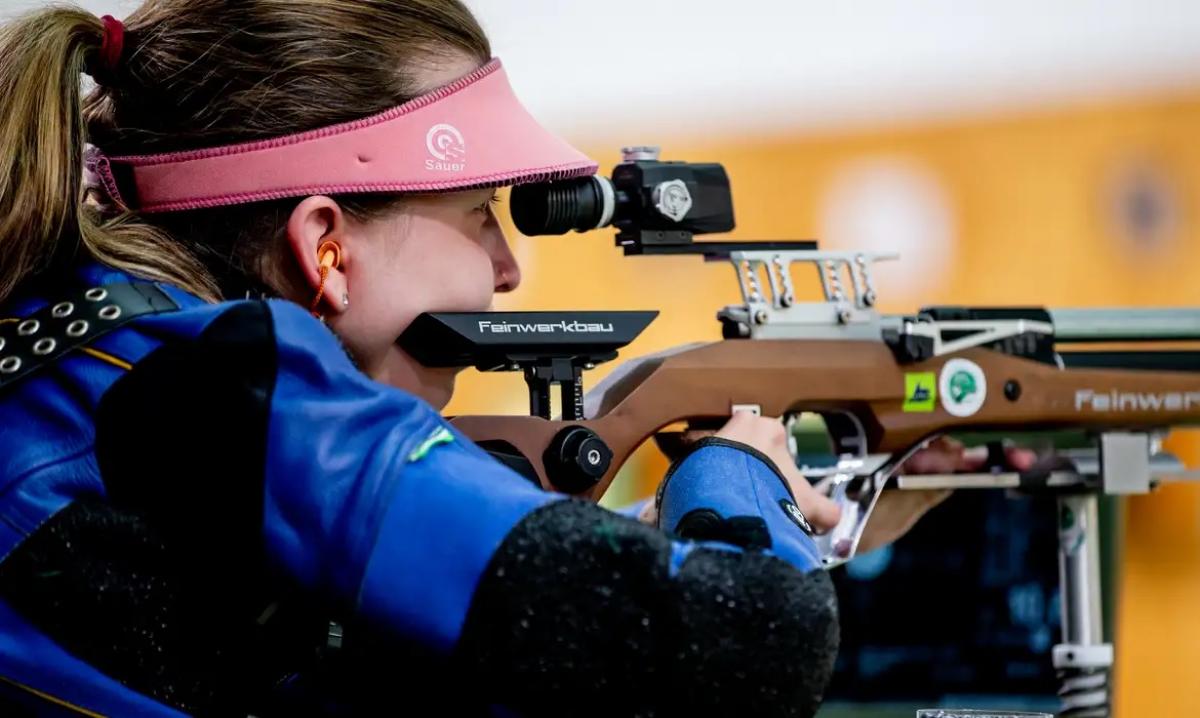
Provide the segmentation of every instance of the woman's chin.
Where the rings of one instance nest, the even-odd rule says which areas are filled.
[[[377,371],[372,372],[372,377],[378,381],[418,396],[439,410],[445,407],[449,402],[454,390],[456,377],[461,368],[432,368],[423,366],[398,347],[393,346]]]
[[[448,404],[454,391],[457,374],[462,370],[452,368],[448,369],[444,368],[433,369],[421,367],[418,373],[421,377],[421,386],[417,393],[430,404],[440,411]]]

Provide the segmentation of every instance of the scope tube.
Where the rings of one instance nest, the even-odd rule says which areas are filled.
[[[511,213],[515,226],[525,236],[562,235],[572,230],[584,232],[605,227],[612,223],[616,208],[616,195],[611,179],[598,175],[563,181],[520,185],[513,188],[510,198]]]

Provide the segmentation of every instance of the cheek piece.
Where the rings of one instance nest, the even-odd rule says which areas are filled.
[[[516,98],[500,60],[496,57],[482,67],[449,84],[377,115],[351,122],[269,140],[199,150],[153,155],[106,156],[100,148],[90,148],[86,164],[115,205],[142,213],[178,211],[318,194],[434,192],[491,187],[565,179],[596,174],[598,164],[539,124]]]

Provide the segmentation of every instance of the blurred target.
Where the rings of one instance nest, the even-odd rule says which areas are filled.
[[[884,301],[896,301],[910,296],[925,295],[950,275],[953,267],[955,243],[955,222],[948,197],[934,174],[921,164],[904,158],[871,158],[849,164],[835,174],[821,208],[821,237],[823,247],[900,253],[900,260],[879,263],[871,270]]]
[[[1180,207],[1179,190],[1171,176],[1161,164],[1144,158],[1125,161],[1112,173],[1105,189],[1106,196],[1104,205],[1107,209],[1107,223],[1123,249],[1135,255],[1146,255],[1166,250],[1177,242],[1180,228]]]

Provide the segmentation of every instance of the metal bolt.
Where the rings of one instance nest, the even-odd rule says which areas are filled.
[[[754,314],[754,319],[757,324],[766,324],[768,321],[768,314],[766,310],[760,309]]]
[[[689,190],[682,180],[676,179],[660,183],[653,191],[652,196],[656,209],[665,217],[675,222],[681,222],[693,207],[693,200]]]
[[[842,301],[845,296],[837,266],[832,260],[827,260],[825,263],[826,274],[828,278],[831,297],[834,301]]]
[[[862,301],[865,307],[873,307],[877,299],[876,293],[872,290],[867,290],[862,297]]]
[[[781,297],[780,303],[784,307],[791,307],[796,299],[790,294],[786,294]]]
[[[838,311],[838,317],[840,322],[844,324],[849,324],[852,318],[852,313],[848,308],[843,308]]]

